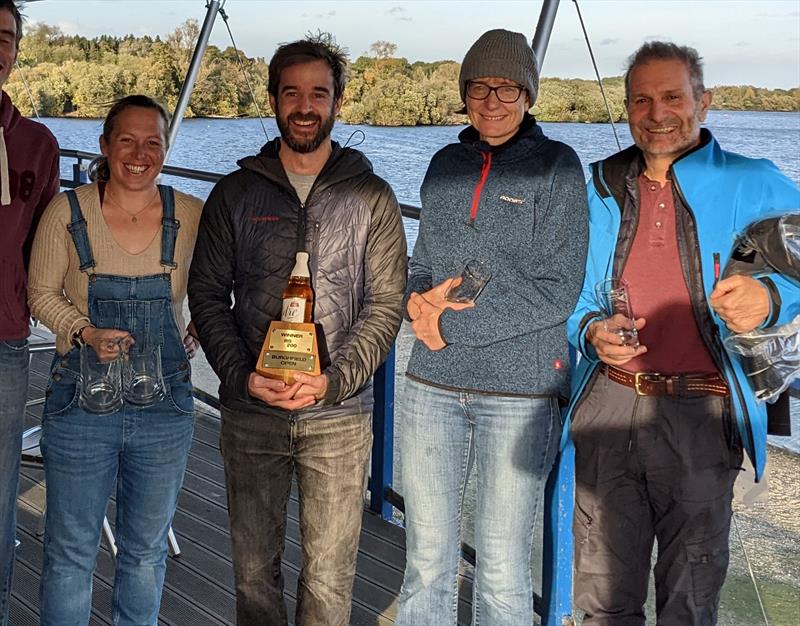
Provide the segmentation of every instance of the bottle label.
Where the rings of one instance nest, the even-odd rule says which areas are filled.
[[[292,297],[283,299],[281,320],[284,322],[295,323],[303,323],[305,316],[306,298]]]

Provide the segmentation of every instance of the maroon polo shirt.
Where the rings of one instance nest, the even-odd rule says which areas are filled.
[[[628,284],[631,305],[635,318],[645,317],[646,325],[639,333],[640,343],[648,348],[647,352],[623,365],[622,369],[632,372],[647,372],[665,374],[716,373],[717,369],[703,342],[692,311],[690,298],[680,262],[676,230],[676,213],[672,185],[669,180],[663,187],[657,182],[648,179],[642,174],[639,178],[640,201],[639,220],[633,244],[623,270],[623,278]]]

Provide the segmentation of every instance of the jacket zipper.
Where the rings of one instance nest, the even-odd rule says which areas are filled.
[[[492,152],[483,152],[482,157],[483,161],[481,169],[481,173],[479,181],[476,185],[473,194],[470,213],[470,226],[474,226],[477,215],[482,190],[488,177],[491,166],[492,156]]]
[[[621,253],[618,264],[616,258],[612,258],[611,265],[611,277],[617,275],[621,277],[632,247],[637,232],[640,215],[640,211],[635,211],[634,215],[633,228],[628,230],[625,234],[624,242],[625,246]],[[632,409],[629,427],[629,436],[627,448],[628,453],[632,452],[634,442],[636,423],[636,415],[638,408],[639,396],[637,394],[634,400],[634,405]],[[619,245],[625,201],[623,197],[623,205],[619,207],[620,215],[620,232],[617,239]],[[606,186],[606,191],[613,199],[613,193],[612,195]],[[641,204],[641,197],[638,202]]]
[[[755,444],[750,417],[741,387],[733,369],[730,359],[722,344],[718,325],[711,320],[714,328],[712,336],[708,338],[706,332],[702,331],[703,325],[698,323],[703,338],[711,354],[716,357],[717,364],[722,366],[723,375],[727,373],[728,384],[736,393],[742,412],[746,429],[746,435],[749,439],[750,447],[755,451]],[[681,188],[672,166],[670,166],[670,173],[675,190],[694,223],[696,228],[696,220],[693,210],[686,199]],[[696,302],[691,298],[693,308],[697,318]]]
[[[640,216],[640,211],[636,211],[634,216],[633,227],[626,232],[625,247],[617,263],[617,259],[612,258],[611,265],[611,276],[608,278],[613,278],[616,272],[621,279],[622,273],[626,264],[631,251],[638,228]],[[620,228],[622,225],[622,221],[624,209],[624,198],[623,205],[619,207],[620,213]],[[606,191],[612,199],[613,196],[606,186]],[[635,199],[641,204],[641,197]],[[619,243],[619,234],[617,242]]]
[[[599,374],[599,368],[596,364],[581,388],[578,397],[570,409],[568,406],[568,413],[574,417],[579,407],[585,400],[588,396],[588,391],[592,386],[592,382]],[[578,334],[582,333],[586,325],[602,316],[587,314],[579,325],[580,329]],[[605,181],[602,176],[602,172],[597,172],[600,174],[598,177],[609,197],[614,198]],[[620,267],[624,267],[631,248],[631,244],[628,244],[621,262]],[[621,228],[623,206],[618,206],[620,213],[620,226]],[[635,233],[638,226],[638,212],[637,214],[633,232]],[[611,271],[613,276],[615,258],[611,259]],[[629,438],[629,450],[630,452],[632,433]],[[633,429],[633,422],[629,428]],[[619,235],[617,241],[619,244]],[[599,165],[594,166],[599,168]]]

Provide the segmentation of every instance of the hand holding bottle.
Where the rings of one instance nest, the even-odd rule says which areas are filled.
[[[316,399],[312,396],[304,396],[296,398],[296,394],[304,383],[298,382],[289,385],[280,380],[273,379],[262,376],[253,371],[248,377],[248,391],[250,395],[270,405],[287,410],[297,410],[314,404]]]
[[[300,389],[296,392],[294,397],[297,399],[310,396],[316,401],[323,400],[328,386],[328,378],[324,373],[317,376],[302,373],[298,373],[294,375],[296,381],[302,383]]]

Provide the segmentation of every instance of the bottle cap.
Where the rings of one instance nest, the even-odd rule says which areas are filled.
[[[308,252],[301,251],[296,253],[296,261],[294,267],[291,272],[291,276],[310,278],[310,273],[308,265],[309,257]]]

